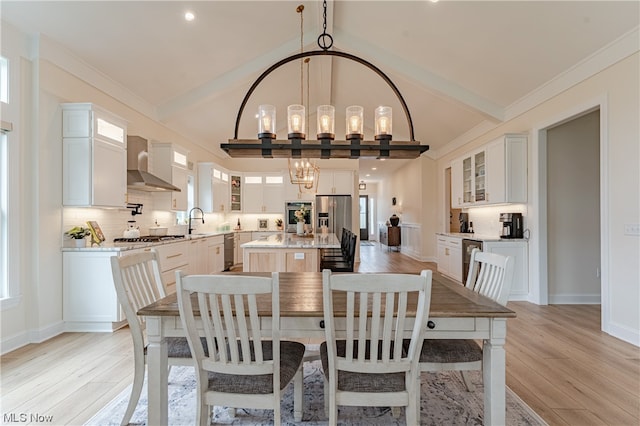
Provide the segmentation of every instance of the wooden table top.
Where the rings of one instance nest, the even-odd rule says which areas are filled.
[[[429,317],[489,317],[510,318],[516,316],[515,312],[486,297],[482,296],[439,274],[434,272],[432,282],[432,291]],[[281,272],[279,276],[280,286],[280,317],[323,317],[322,272]],[[139,310],[137,315],[148,316],[179,316],[179,310],[177,302],[177,295],[173,293]],[[258,299],[260,316],[271,316],[271,298]],[[256,276],[270,276],[270,273],[229,273],[230,275],[241,274]],[[340,301],[334,299],[334,309],[339,313]],[[408,310],[415,313],[415,308],[409,305]]]

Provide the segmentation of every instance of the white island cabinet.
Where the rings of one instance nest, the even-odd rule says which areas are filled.
[[[340,248],[340,243],[335,234],[321,234],[309,237],[299,237],[294,234],[280,232],[274,235],[242,244],[243,254],[243,272],[318,272],[320,264],[319,250],[325,248]]]
[[[91,103],[66,103],[61,105],[62,109],[63,165],[63,206],[102,207],[124,207],[127,201],[127,174],[126,141],[127,125],[125,120]]]

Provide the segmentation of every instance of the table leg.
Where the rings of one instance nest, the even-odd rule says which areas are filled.
[[[502,318],[495,318],[491,320],[491,335],[490,339],[485,339],[483,345],[483,373],[484,395],[484,425],[506,425],[506,375],[505,371],[506,367],[506,357],[504,347],[506,336],[506,319]]]
[[[149,316],[146,321],[146,326],[148,343],[147,354],[147,375],[148,397],[148,425],[168,425],[168,359],[167,346],[162,327],[162,318]]]

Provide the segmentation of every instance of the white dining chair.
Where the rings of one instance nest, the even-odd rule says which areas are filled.
[[[133,342],[134,366],[134,379],[128,404],[124,415],[121,424],[126,426],[132,417],[140,396],[144,381],[147,343],[145,331],[145,316],[137,315],[138,310],[166,296],[166,291],[161,279],[158,257],[156,250],[152,250],[120,257],[116,256],[111,257],[112,274],[118,299],[126,316]],[[167,338],[168,365],[194,365],[186,338]]]
[[[189,345],[196,361],[197,385],[198,392],[197,415],[199,425],[209,425],[211,406],[245,408],[274,409],[274,425],[281,425],[281,392],[290,382],[294,381],[294,421],[302,421],[302,363],[306,347],[301,343],[280,340],[279,274],[275,272],[269,277],[230,275],[185,275],[180,270],[176,274],[180,315],[183,327],[186,331]],[[267,295],[272,303],[268,318],[262,318],[258,311],[258,299]],[[198,335],[203,330],[209,355],[204,352]],[[270,329],[262,331],[261,326],[266,320],[272,324]],[[192,301],[192,294],[197,302]]]
[[[474,390],[474,386],[467,373],[469,371],[482,370],[483,349],[474,339],[425,339],[420,355],[420,371],[427,372],[448,371],[452,370],[461,372],[463,380],[468,391]],[[473,249],[470,260],[470,268],[466,281],[466,287],[503,305],[507,303],[512,283],[514,270],[513,259],[508,256],[485,252]]]
[[[416,396],[419,372],[417,362],[425,331],[430,306],[432,272],[428,270],[422,271],[420,275],[396,274],[334,274],[329,270],[323,270],[323,297],[326,340],[320,347],[325,380],[325,407],[328,411],[329,425],[337,424],[337,406],[368,406],[405,407],[407,425],[416,425],[419,418],[419,407],[415,404],[420,398]],[[346,312],[334,312],[333,298],[346,299]],[[408,310],[409,292],[417,292],[417,305],[414,313]],[[412,331],[407,348],[403,348],[404,331],[409,321]],[[337,333],[336,322],[345,328],[344,332]]]

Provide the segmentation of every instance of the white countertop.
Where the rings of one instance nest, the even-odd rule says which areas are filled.
[[[470,233],[455,233],[439,232],[435,234],[444,236],[457,238],[464,239],[487,242],[504,242],[523,241],[527,241],[523,238],[502,238],[497,235],[493,235]]]
[[[240,246],[243,248],[268,248],[273,249],[296,248],[309,248],[313,249],[330,248],[340,248],[340,243],[335,234],[316,234],[311,237],[302,237],[292,233],[278,233],[278,234],[245,243]]]

